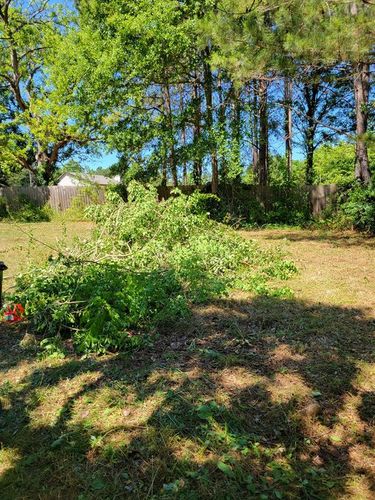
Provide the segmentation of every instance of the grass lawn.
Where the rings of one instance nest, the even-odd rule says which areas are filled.
[[[195,307],[191,318],[160,332],[153,346],[138,352],[80,359],[72,355],[62,359],[37,357],[33,346],[22,340],[26,330],[0,325],[0,499],[99,499],[130,498],[233,499],[243,498],[266,499],[295,498],[318,499],[338,498],[373,499],[375,494],[375,241],[351,233],[340,234],[295,230],[261,230],[242,234],[258,240],[262,246],[279,245],[292,255],[301,272],[289,282],[295,297],[284,299],[236,294],[203,307]],[[27,258],[39,260],[46,254],[37,245],[29,248],[25,237],[14,229],[0,224],[0,258],[18,270]],[[34,234],[52,243],[59,230],[52,224],[35,225]],[[88,232],[87,225],[69,225],[68,238]]]
[[[57,246],[57,241],[62,241],[67,244],[72,242],[75,237],[84,237],[88,235],[90,231],[91,224],[83,222],[53,222],[26,224],[24,223],[4,223],[0,222],[0,261],[4,261],[10,270],[4,276],[6,289],[14,285],[14,279],[17,274],[25,270],[30,263],[34,263],[38,264],[43,263],[48,256],[54,253],[52,249]]]

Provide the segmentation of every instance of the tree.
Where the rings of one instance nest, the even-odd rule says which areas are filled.
[[[78,161],[71,159],[70,159],[65,163],[64,163],[60,169],[55,173],[54,181],[57,182],[62,175],[66,173],[72,173],[81,174],[84,172],[84,168],[82,166]]]
[[[324,143],[330,142],[343,135],[349,135],[352,126],[351,121],[351,112],[353,105],[351,98],[351,90],[345,76],[345,67],[340,70],[336,68],[332,69],[310,67],[306,67],[301,70],[295,80],[295,93],[296,97],[294,105],[295,123],[303,139],[302,145],[305,151],[306,159],[306,184],[311,185],[314,181],[314,154],[316,149]]]
[[[69,101],[74,92],[74,85],[79,85],[77,81],[72,80],[68,82],[58,67],[62,57],[66,57],[64,49],[66,33],[69,28],[71,20],[65,18],[63,14],[52,9],[47,1],[36,1],[27,5],[10,0],[0,0],[0,84],[11,97],[6,104],[7,120],[0,124],[1,162],[9,166],[25,169],[42,182],[47,183],[51,181],[59,161],[70,156],[76,147],[86,145],[90,140],[90,133],[84,122],[80,121]]]
[[[368,126],[370,78],[369,62],[359,62],[354,67],[354,89],[355,101],[356,123],[356,161],[355,176],[357,180],[367,185],[370,181],[371,175],[369,165],[368,148],[366,142],[366,135],[368,131]]]
[[[209,136],[209,145],[211,156],[211,169],[212,167],[211,187],[212,193],[218,193],[219,176],[217,152],[215,142],[212,137],[214,121],[213,114],[213,80],[212,71],[209,63],[210,49],[207,45],[204,55],[204,88],[206,103],[206,123]]]
[[[364,54],[360,59],[353,62],[354,78],[354,89],[356,117],[356,133],[357,137],[356,144],[356,161],[355,176],[357,180],[366,184],[370,182],[371,175],[369,165],[368,151],[366,141],[366,137],[368,126],[369,92],[370,88],[370,67],[368,54]],[[355,0],[350,5],[350,12],[353,17],[357,18],[362,13],[370,15],[368,2],[363,2],[359,5]]]
[[[290,181],[292,175],[293,153],[293,147],[292,143],[293,133],[292,119],[293,103],[293,81],[288,77],[284,77],[284,96],[285,118],[284,124],[285,144],[285,153],[287,169],[288,180]]]
[[[326,184],[335,183],[333,184],[346,185],[352,184],[355,180],[355,172],[353,168],[356,162],[356,148],[354,143],[342,141],[336,144],[324,144],[316,150],[314,157],[314,167],[315,179],[317,183]],[[375,167],[375,148],[369,148],[369,155],[370,165],[373,165],[372,173],[374,173]]]
[[[143,0],[124,3],[117,0],[102,1],[78,1],[81,31],[91,33],[94,40],[103,46],[109,62],[98,77],[102,83],[101,88],[105,95],[100,96],[101,107],[107,111],[106,123],[103,132],[106,143],[121,153],[131,171],[133,165],[143,165],[145,171],[153,172],[155,168],[151,167],[157,158],[161,167],[159,171],[162,180],[165,184],[169,176],[176,186],[179,179],[178,171],[179,153],[178,143],[181,137],[181,129],[185,128],[185,140],[187,137],[186,124],[188,120],[185,109],[181,110],[181,100],[179,90],[184,83],[190,79],[189,71],[194,67],[194,58],[195,50],[191,33],[192,29],[184,9],[174,0],[150,2]],[[100,68],[97,62],[88,60],[87,65],[92,64]],[[84,44],[82,48],[82,57],[86,57]],[[101,58],[101,54],[97,51],[94,57]],[[188,152],[184,149],[185,157]]]
[[[354,86],[356,118],[356,161],[355,174],[357,179],[365,184],[370,183],[371,175],[369,167],[367,144],[367,133],[369,102],[369,66],[373,60],[373,49],[375,41],[375,33],[373,27],[373,21],[375,13],[375,4],[366,0],[353,0],[346,2],[339,0],[307,0],[298,4],[293,2],[290,7],[293,11],[293,20],[290,24],[289,34],[285,41],[285,48],[296,58],[301,58],[309,65],[327,65],[331,66],[343,64],[350,68]]]

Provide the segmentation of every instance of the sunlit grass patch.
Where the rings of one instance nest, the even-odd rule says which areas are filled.
[[[81,393],[86,391],[88,386],[92,385],[99,380],[101,376],[100,372],[88,372],[76,376],[72,378],[64,379],[60,380],[56,385],[46,385],[42,387],[37,387],[33,392],[30,398],[29,406],[33,408],[29,413],[30,423],[30,427],[36,428],[39,427],[54,426],[60,419],[68,418],[71,411],[71,401],[75,399]]]
[[[135,393],[132,393],[124,395],[117,391],[109,387],[102,387],[80,398],[74,408],[74,415],[70,423],[72,425],[79,423],[91,428],[100,433],[104,433],[109,432],[113,429],[127,429],[131,430],[146,425],[156,409],[160,407],[163,403],[165,395],[161,392],[156,393],[142,401],[137,401]]]
[[[365,474],[358,473],[356,474],[351,474],[347,479],[345,493],[342,497],[345,500],[354,499],[352,498],[363,500],[372,500],[374,495],[372,486],[371,481]]]
[[[251,372],[248,367],[232,367],[230,368],[226,368],[218,372],[216,376],[216,381],[223,391],[231,393],[239,390],[243,390],[252,386],[256,384],[266,384],[266,378],[259,374]]]
[[[299,374],[293,373],[290,374],[286,373],[277,373],[271,382],[267,386],[267,391],[270,393],[271,401],[275,403],[285,403],[291,400],[302,400],[308,398],[311,394],[311,388],[308,387],[303,379]]]
[[[20,455],[19,450],[18,450],[14,448],[1,448],[0,451],[0,477],[8,471],[15,467],[17,463],[20,459]]]
[[[58,247],[58,240],[64,240],[66,244],[71,243],[77,237],[83,238],[89,234],[93,226],[88,222],[71,222],[61,223],[54,221],[53,222],[35,223],[26,223],[0,222],[0,249],[1,259],[5,262],[8,267],[8,271],[4,275],[5,280],[4,289],[10,289],[14,284],[16,276],[21,272],[26,271],[29,265],[41,265],[54,251],[50,248]]]
[[[353,384],[358,390],[363,391],[373,391],[375,387],[375,364],[368,362],[361,361],[357,363],[357,368],[358,372]]]

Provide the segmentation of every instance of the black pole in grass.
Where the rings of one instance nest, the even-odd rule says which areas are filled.
[[[2,296],[2,292],[3,276],[3,272],[7,270],[8,268],[5,264],[4,262],[0,261],[0,309],[1,309],[3,305]]]

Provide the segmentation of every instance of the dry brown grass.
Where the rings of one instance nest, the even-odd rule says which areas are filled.
[[[262,245],[278,245],[290,253],[301,272],[290,283],[297,296],[307,300],[346,307],[359,307],[366,310],[371,315],[375,315],[375,238],[367,237],[355,232],[337,232],[298,230],[262,230],[243,233],[246,237],[260,241]]]
[[[5,288],[13,287],[15,276],[26,269],[31,264],[42,264],[48,256],[54,253],[53,248],[56,248],[58,241],[68,244],[72,243],[75,237],[87,238],[92,226],[90,223],[82,222],[56,222],[30,223],[0,222],[0,261],[4,261],[8,267],[8,270],[5,274]]]

